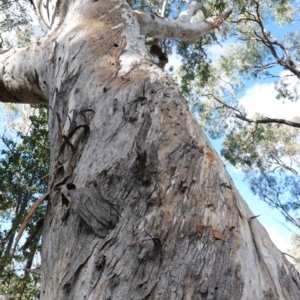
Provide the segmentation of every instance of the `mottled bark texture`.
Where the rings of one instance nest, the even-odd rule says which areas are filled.
[[[187,104],[172,81],[152,60],[145,48],[135,16],[124,0],[78,1],[50,1],[52,9],[47,16],[51,29],[47,36],[28,48],[7,52],[0,56],[0,96],[2,101],[25,101],[22,95],[26,95],[27,102],[49,102],[50,110],[49,126],[50,130],[51,162],[48,205],[43,230],[41,300],[122,299],[237,299],[299,299],[300,276],[271,241],[265,229],[261,226],[235,188],[222,163],[190,113]]]

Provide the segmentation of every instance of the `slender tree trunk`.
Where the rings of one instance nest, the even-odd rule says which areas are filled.
[[[0,95],[4,101],[23,101],[22,93],[29,95],[26,101],[44,103],[48,98],[50,109],[50,130],[51,164],[49,188],[50,194],[43,231],[41,299],[204,299],[298,299],[300,291],[300,276],[271,241],[265,229],[261,226],[235,188],[222,163],[189,111],[186,101],[181,97],[175,84],[152,60],[145,48],[135,16],[124,0],[101,1],[60,1],[52,15],[53,28],[48,36],[29,48],[15,54],[10,51],[0,56],[0,61],[5,67],[0,73]],[[16,56],[35,61],[30,65],[18,61],[19,70],[11,67]],[[22,77],[16,83],[14,71]]]

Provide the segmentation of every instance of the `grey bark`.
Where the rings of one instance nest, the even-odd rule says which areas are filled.
[[[218,16],[207,18],[199,23],[190,23],[191,17],[199,10],[203,9],[203,3],[198,3],[192,2],[189,6],[189,8],[186,12],[181,14],[176,20],[164,18],[151,13],[146,13],[139,11],[134,11],[136,17],[139,23],[140,27],[141,33],[152,38],[157,39],[162,39],[166,38],[184,41],[188,43],[194,43],[202,36],[211,32],[214,28],[218,28],[224,21],[224,20],[228,18],[232,11],[232,8],[226,9],[223,13]]]
[[[51,30],[47,36],[27,49],[8,51],[0,56],[0,100],[5,101],[48,102],[50,107],[49,127],[50,131],[51,163],[48,205],[43,227],[41,299],[229,299],[298,299],[300,291],[300,276],[271,241],[265,229],[261,226],[235,188],[221,161],[194,119],[173,81],[154,63],[145,48],[135,16],[124,0],[103,0],[99,1],[65,1],[51,2],[48,18]]]

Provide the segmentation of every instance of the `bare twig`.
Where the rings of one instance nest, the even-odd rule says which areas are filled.
[[[300,128],[300,123],[278,118],[268,118],[268,117],[261,119],[252,119],[248,118],[239,110],[231,106],[219,99],[215,96],[212,94],[205,94],[202,96],[207,96],[211,97],[221,104],[225,107],[229,109],[234,116],[235,117],[241,120],[245,121],[249,123],[260,124],[267,124],[271,123],[282,124],[297,128]]]

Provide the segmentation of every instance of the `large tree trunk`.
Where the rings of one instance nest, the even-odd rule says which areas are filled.
[[[261,226],[235,188],[222,163],[192,116],[185,101],[170,78],[154,64],[144,45],[135,16],[124,0],[101,0],[97,1],[60,1],[47,18],[52,29],[46,37],[27,49],[7,52],[0,57],[0,95],[2,101],[26,102],[42,103],[49,100],[50,114],[51,177],[49,184],[50,193],[43,233],[41,299],[231,299],[298,299],[300,292],[300,276],[271,241],[265,229]]]

